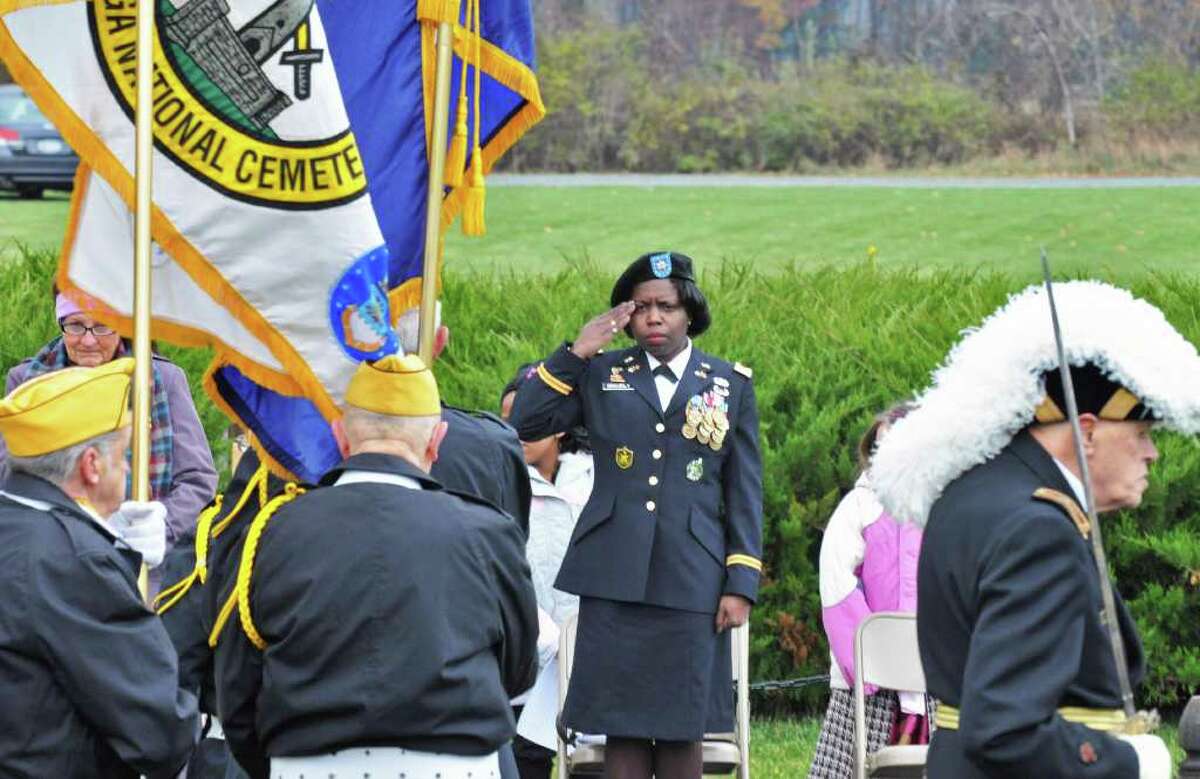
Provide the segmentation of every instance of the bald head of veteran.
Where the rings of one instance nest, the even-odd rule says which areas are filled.
[[[415,355],[389,355],[376,362],[361,364],[347,388],[343,418],[333,423],[333,432],[343,457],[366,453],[379,453],[397,456],[428,473],[437,458],[439,448],[447,430],[447,423],[442,421],[440,399],[436,382],[429,368]]]
[[[123,358],[95,367],[73,367],[46,374],[23,384],[0,401],[0,433],[8,446],[11,470],[40,478],[57,486],[68,496],[101,517],[106,517],[115,512],[124,499],[128,470],[126,453],[130,443],[132,414],[130,407],[133,359]]]

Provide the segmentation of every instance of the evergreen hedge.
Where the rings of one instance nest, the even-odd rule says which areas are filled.
[[[761,418],[766,518],[764,586],[754,620],[752,678],[758,680],[822,674],[828,671],[828,651],[821,625],[816,569],[822,527],[856,477],[854,443],[877,410],[922,388],[962,329],[974,324],[1034,278],[994,272],[881,270],[869,265],[786,270],[765,276],[749,266],[729,262],[705,269],[701,282],[713,306],[714,326],[699,342],[704,350],[753,366]],[[1109,517],[1104,534],[1118,585],[1138,620],[1149,657],[1150,672],[1138,702],[1168,708],[1182,705],[1200,684],[1200,455],[1194,442],[1163,432],[1157,437],[1162,455],[1141,508]],[[436,369],[445,399],[457,405],[496,409],[500,390],[518,364],[544,356],[605,306],[613,278],[584,261],[557,275],[446,276],[443,317],[452,330],[451,344]],[[0,355],[6,367],[32,353],[55,332],[48,292],[53,259],[32,253],[0,268],[0,292],[5,300]],[[1194,343],[1200,341],[1200,278],[1149,273],[1134,280],[1131,290],[1162,308],[1169,320]],[[217,452],[226,451],[220,434],[226,424],[197,387],[207,356],[201,351],[164,349],[188,371],[204,422]],[[764,697],[756,706],[763,708],[817,708],[826,692],[819,684],[797,695]]]

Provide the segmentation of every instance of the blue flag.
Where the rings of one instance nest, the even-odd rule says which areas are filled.
[[[392,315],[418,304],[424,249],[424,227],[428,180],[427,140],[431,131],[435,59],[435,30],[441,20],[456,22],[451,87],[450,132],[442,142],[451,147],[456,115],[465,108],[469,147],[462,167],[470,169],[476,122],[475,79],[476,49],[470,10],[474,1],[356,0],[351,7],[342,0],[318,0],[343,96],[367,174],[371,198],[388,249]],[[480,160],[483,173],[490,172],[496,161],[545,115],[535,74],[534,35],[530,0],[479,0],[479,15],[483,33],[477,46],[480,83],[478,106]],[[457,186],[447,186],[442,215],[443,231],[464,208],[470,175]],[[467,79],[462,80],[464,61],[467,65]]]

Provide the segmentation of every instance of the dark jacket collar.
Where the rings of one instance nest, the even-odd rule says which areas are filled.
[[[1037,476],[1042,484],[1075,499],[1075,493],[1067,481],[1054,459],[1029,432],[1028,427],[1017,434],[1009,446],[1009,451]]]
[[[364,453],[351,456],[323,476],[320,482],[320,486],[332,486],[345,471],[367,471],[413,478],[421,484],[422,489],[431,490],[440,490],[444,489],[437,480],[402,458],[394,455],[378,453]]]
[[[78,503],[63,492],[61,488],[39,477],[13,470],[4,484],[3,490],[17,496],[50,504],[55,509],[64,511],[84,520],[89,524],[95,526],[111,539],[117,538],[116,534],[85,511]]]

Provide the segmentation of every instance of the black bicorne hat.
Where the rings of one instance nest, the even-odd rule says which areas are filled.
[[[659,279],[676,279],[684,282],[686,292],[681,296],[691,321],[687,335],[695,337],[707,330],[712,321],[707,302],[696,283],[692,259],[686,255],[671,251],[662,251],[644,254],[636,260],[623,272],[614,285],[610,298],[610,305],[615,306],[631,299],[634,288],[642,282]]]
[[[1151,421],[1157,419],[1156,415],[1142,403],[1138,397],[1120,384],[1111,380],[1099,367],[1091,363],[1080,366],[1070,366],[1070,372],[1079,414],[1092,414],[1101,419],[1112,421]],[[1047,393],[1035,412],[1036,422],[1049,423],[1067,421],[1067,404],[1060,371],[1057,367],[1044,373],[1042,378]]]

